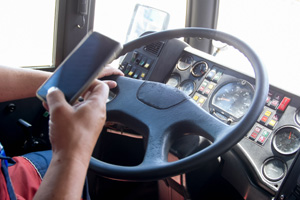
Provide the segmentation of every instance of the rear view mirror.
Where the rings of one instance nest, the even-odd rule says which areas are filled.
[[[159,31],[167,29],[169,22],[170,17],[169,13],[166,12],[158,9],[143,5],[137,4],[136,4],[130,24],[128,30],[125,43],[132,40],[137,38],[143,33],[147,31]]]

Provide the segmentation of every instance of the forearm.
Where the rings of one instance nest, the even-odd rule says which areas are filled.
[[[18,68],[0,66],[0,102],[31,97],[35,96],[36,91],[39,87],[51,74],[50,72],[46,72],[38,70]]]
[[[49,167],[39,189],[36,194],[34,198],[36,200],[40,200],[41,199],[45,200],[49,199],[80,199],[82,192],[88,166],[89,162],[82,162],[79,157],[77,161],[77,159],[62,159],[59,157],[54,155],[52,159]]]

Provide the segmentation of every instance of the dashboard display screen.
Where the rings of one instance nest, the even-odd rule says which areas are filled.
[[[222,86],[214,95],[212,101],[212,105],[224,112],[238,119],[242,117],[248,110],[252,102],[254,91],[253,87],[251,84],[244,80],[238,80],[240,81],[236,81],[228,83]]]

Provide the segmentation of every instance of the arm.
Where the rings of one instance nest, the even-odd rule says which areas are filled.
[[[26,69],[22,68],[17,68],[0,66],[0,102],[25,98],[34,97],[37,90],[45,81],[52,73],[39,70]],[[105,76],[116,75],[124,75],[121,71],[111,66],[106,66],[99,75],[99,79]],[[106,81],[110,88],[116,87],[116,83],[112,81]]]
[[[35,93],[38,88],[51,74],[50,72],[46,72],[38,70],[27,69],[21,68],[8,67],[0,66],[0,102],[31,97],[35,96]]]
[[[99,81],[85,94],[85,101],[77,105],[71,106],[66,102],[63,93],[57,89],[49,92],[47,96],[48,107],[50,112],[49,131],[49,135],[52,146],[53,156],[49,167],[38,191],[34,199],[80,199],[85,178],[89,163],[90,158],[106,119],[106,102],[109,90],[107,85]]]

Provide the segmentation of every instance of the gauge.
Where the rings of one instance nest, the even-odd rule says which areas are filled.
[[[172,74],[166,84],[171,86],[176,87],[179,85],[180,81],[180,76],[177,74]]]
[[[295,153],[299,148],[300,146],[300,131],[298,128],[290,126],[286,126],[277,130],[273,138],[273,145],[276,150],[277,151],[282,154],[287,155]]]
[[[285,174],[286,170],[286,164],[282,161],[276,158],[271,158],[266,161],[263,166],[263,173],[266,178],[272,181],[277,181],[283,178]]]
[[[187,69],[194,63],[194,59],[192,57],[188,55],[185,55],[181,57],[178,62],[177,67],[180,71],[181,69],[182,71]]]
[[[227,113],[237,119],[241,118],[248,110],[252,102],[254,91],[253,86],[248,82],[244,80],[238,80],[240,81],[231,82],[224,85],[213,95],[212,104],[213,107],[217,108],[222,111]]]
[[[295,118],[297,123],[300,125],[300,109],[298,109],[296,113],[296,114]]]
[[[202,61],[200,62],[195,63],[193,67],[192,68],[191,73],[192,71],[193,76],[197,77],[201,77],[202,76],[207,72],[208,68],[208,64],[205,62]]]
[[[184,81],[180,86],[179,89],[184,93],[189,96],[190,95],[192,94],[194,90],[195,84],[194,82],[190,80],[188,80]]]

